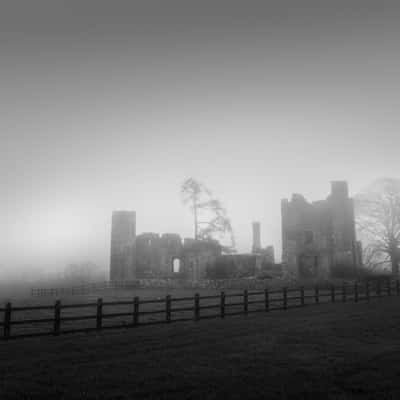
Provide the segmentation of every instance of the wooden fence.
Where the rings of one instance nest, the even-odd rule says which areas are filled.
[[[50,287],[32,288],[30,292],[32,297],[50,297],[67,296],[92,294],[112,289],[136,289],[140,288],[145,289],[192,289],[226,290],[235,289],[263,290],[265,286],[265,281],[255,279],[235,278],[229,279],[207,280],[203,279],[196,282],[192,282],[185,279],[174,279],[142,278],[140,279],[117,281],[104,281],[88,283],[64,287]]]
[[[89,283],[67,287],[45,288],[31,288],[31,296],[38,297],[49,296],[47,297],[61,296],[82,295],[91,294],[91,293],[108,289],[131,288],[133,285],[129,282],[111,282],[107,281],[101,282]]]
[[[13,306],[9,301],[0,311],[2,334],[4,340],[27,337],[63,334],[77,332],[99,331],[106,329],[136,327],[145,325],[158,324],[213,318],[223,318],[234,315],[247,315],[251,313],[273,311],[324,303],[369,301],[373,298],[396,295],[400,296],[400,280],[387,279],[335,286],[316,286],[312,288],[286,288],[275,290],[250,291],[246,290],[234,293],[226,293],[222,291],[219,295],[200,296],[197,292],[194,296],[174,298],[169,295],[161,299],[151,299],[141,300],[138,296],[130,300],[108,302],[99,297],[96,302],[76,304],[62,304],[60,300],[51,305],[29,306]],[[87,310],[92,310],[90,314]],[[41,328],[46,325],[46,329]]]

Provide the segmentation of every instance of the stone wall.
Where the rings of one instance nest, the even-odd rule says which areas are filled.
[[[137,277],[149,278],[154,277],[172,277],[174,273],[173,270],[173,260],[176,258],[181,259],[183,247],[180,236],[176,234],[166,234],[160,235],[156,233],[142,233],[136,237],[136,272]]]
[[[196,281],[207,278],[207,269],[214,265],[216,260],[221,254],[221,247],[217,241],[203,241],[191,239],[185,239],[183,249],[183,276],[189,280]]]
[[[152,289],[156,288],[177,289],[183,288],[220,290],[229,289],[236,289],[241,290],[245,289],[254,290],[259,289],[261,290],[266,288],[270,282],[270,280],[264,279],[243,279],[239,278],[223,279],[205,279],[197,281],[193,281],[184,279],[138,279],[129,281],[117,282],[111,282],[112,287],[126,289],[135,288]],[[287,282],[282,280],[274,280],[274,287],[279,286],[286,286]]]
[[[110,276],[112,281],[139,279],[157,279],[180,278],[195,281],[206,278],[207,268],[215,262],[216,258],[221,255],[221,247],[217,241],[211,240],[203,240],[185,239],[183,243],[179,234],[171,233],[160,234],[151,232],[142,233],[136,236],[136,214],[132,211],[114,211],[112,217]]]
[[[110,279],[114,281],[119,281],[137,279],[184,279],[191,282],[195,282],[213,277],[234,278],[257,276],[266,265],[271,266],[275,265],[273,246],[261,248],[260,223],[253,223],[253,245],[251,254],[222,255],[222,248],[217,240],[196,240],[189,238],[182,239],[178,234],[172,233],[159,234],[152,232],[146,232],[136,235],[136,216],[134,211],[115,211],[112,216]]]

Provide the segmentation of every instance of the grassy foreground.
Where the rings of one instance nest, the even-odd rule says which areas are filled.
[[[165,399],[218,399],[266,398],[271,399],[400,399],[400,298],[385,298],[366,304],[330,304],[248,316],[181,324],[104,332],[100,334],[67,335],[56,338],[30,339],[0,343],[0,399],[132,399],[142,398]]]

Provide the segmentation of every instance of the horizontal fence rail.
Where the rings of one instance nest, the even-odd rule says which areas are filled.
[[[216,295],[209,295],[201,296],[197,293],[192,297],[175,298],[168,295],[163,298],[142,300],[136,296],[130,300],[118,301],[104,301],[101,297],[94,302],[74,304],[63,304],[59,299],[52,305],[26,306],[12,306],[11,302],[7,302],[0,310],[0,328],[2,332],[1,337],[5,340],[17,338],[51,335],[56,336],[67,333],[98,331],[109,329],[134,327],[148,325],[214,318],[223,318],[235,315],[245,315],[258,312],[267,312],[327,303],[369,301],[373,298],[379,298],[385,296],[400,296],[400,280],[386,279],[352,283],[351,284],[316,286],[312,288],[286,288],[271,290],[267,289],[251,291],[246,289],[240,292],[227,293],[223,291]]]

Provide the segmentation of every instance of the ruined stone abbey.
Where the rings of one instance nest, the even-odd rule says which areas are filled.
[[[222,247],[217,240],[195,240],[191,238],[186,238],[182,241],[180,235],[173,233],[166,233],[161,235],[157,233],[146,233],[136,234],[136,213],[132,211],[114,211],[112,217],[111,248],[110,279],[116,281],[149,278],[178,278],[193,281],[197,281],[214,276],[218,276],[224,271],[225,276],[238,277],[245,275],[255,275],[264,265],[274,265],[274,250],[272,246],[262,249],[260,238],[260,226],[259,222],[253,223],[253,251],[248,254],[236,254],[226,255],[222,254]]]
[[[195,240],[191,238],[181,239],[180,235],[173,233],[146,233],[136,234],[136,213],[132,211],[114,211],[112,217],[110,275],[110,279],[115,281],[145,278],[178,278],[191,281],[198,281],[206,278],[255,276],[267,268],[275,265],[274,250],[272,245],[262,249],[260,237],[260,225],[257,221],[253,223],[253,243],[251,253],[222,255],[222,248],[217,240]],[[331,192],[327,199],[310,203],[300,194],[294,194],[291,200],[284,199],[281,204],[282,226],[282,269],[296,278],[329,278],[337,267],[355,271],[361,264],[361,245],[356,239],[353,200],[349,198],[347,183],[342,181],[331,182]]]
[[[183,241],[178,234],[168,233],[160,235],[156,233],[143,233],[136,236],[136,213],[132,211],[114,211],[112,218],[110,280],[130,280],[140,278],[166,278],[179,277],[195,281],[204,278],[206,268],[214,263],[216,259],[221,253],[221,247],[217,241],[197,241],[188,238]]]

